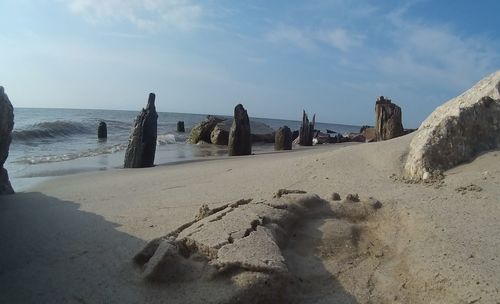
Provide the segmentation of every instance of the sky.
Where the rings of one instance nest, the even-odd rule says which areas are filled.
[[[157,111],[210,114],[232,114],[235,105],[242,102],[250,116],[299,120],[303,109],[310,114],[317,113],[317,121],[359,125],[374,124],[374,105],[378,95],[386,96],[402,108],[404,126],[410,128],[417,127],[436,107],[463,92],[484,77],[500,68],[500,23],[498,16],[500,0],[417,1],[359,0],[253,0],[241,1],[223,0],[0,0],[0,82],[15,107],[46,107],[139,110],[146,104],[148,92],[155,92]]]

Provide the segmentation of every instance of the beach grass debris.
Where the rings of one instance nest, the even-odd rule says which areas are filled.
[[[346,197],[345,201],[348,202],[358,202],[360,201],[359,196],[356,192],[355,194],[348,194]]]
[[[470,184],[466,186],[461,186],[456,188],[455,191],[464,195],[468,192],[480,192],[484,189],[479,186],[471,183],[472,184]]]
[[[273,198],[280,198],[284,195],[291,194],[304,194],[308,192],[301,190],[295,190],[283,189],[279,189],[275,195],[274,194]]]

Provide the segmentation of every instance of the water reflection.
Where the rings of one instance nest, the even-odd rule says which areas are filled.
[[[105,168],[100,170],[107,170],[105,169],[109,167],[109,164],[108,155],[102,155],[98,156],[98,164],[104,167]]]
[[[228,147],[226,146],[221,146],[209,144],[203,144],[201,145],[192,145],[192,150],[194,158],[195,157],[200,157],[219,156],[226,156],[228,153]]]
[[[184,149],[186,148],[178,148],[177,151],[177,158],[181,159],[185,159],[187,157],[186,154],[185,150]]]

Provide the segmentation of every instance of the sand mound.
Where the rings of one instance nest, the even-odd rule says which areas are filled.
[[[341,270],[346,259],[355,260],[354,256],[361,256],[360,251],[365,252],[367,248],[374,245],[361,244],[365,230],[364,222],[381,207],[381,203],[373,199],[357,202],[346,200],[342,202],[331,203],[315,195],[284,196],[268,201],[252,202],[248,200],[241,200],[225,207],[201,219],[190,222],[161,238],[155,239],[133,258],[140,269],[141,276],[148,281],[160,282],[164,284],[174,284],[182,282],[187,289],[190,284],[212,283],[212,293],[226,296],[218,299],[219,303],[225,302],[254,303],[276,303],[303,302],[305,298],[312,299],[318,296],[317,289],[324,289],[330,293],[343,290],[339,284],[333,289],[326,283],[335,281],[331,271],[324,269],[321,260],[335,259],[335,269]],[[344,292],[339,292],[339,299],[349,296]]]
[[[401,175],[413,134],[383,142],[354,145],[335,145],[281,153],[175,165],[142,170],[121,170],[71,176],[48,182],[32,190],[43,194],[25,193],[3,197],[0,237],[4,250],[0,251],[3,272],[0,276],[0,303],[11,303],[266,303],[497,303],[499,298],[500,266],[499,218],[500,176],[499,152],[488,152],[467,163],[446,171],[438,186],[431,183],[411,183],[392,177]],[[306,190],[319,196],[287,194],[290,190]],[[144,248],[132,264],[131,259],[140,247]],[[238,200],[251,197],[255,200]],[[256,247],[267,249],[259,252]]]

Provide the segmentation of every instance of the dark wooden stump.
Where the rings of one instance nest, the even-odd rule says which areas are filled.
[[[247,155],[251,155],[251,138],[250,125],[249,118],[247,112],[241,104],[238,104],[234,110],[234,119],[229,133],[228,150],[229,156]]]
[[[105,122],[104,121],[100,121],[98,127],[97,134],[98,132],[98,139],[106,139],[107,137],[107,126]]]
[[[395,104],[389,99],[384,98],[384,96],[380,96],[376,102],[375,108],[376,118],[376,127],[375,125],[376,139],[378,141],[387,140],[404,135],[404,132],[402,122],[402,115],[401,108]]]
[[[150,92],[147,105],[136,118],[132,132],[129,141],[125,156],[124,167],[127,168],[133,168],[152,167],[154,164],[157,136],[157,121],[158,115],[155,108],[155,94]]]
[[[292,150],[292,133],[289,127],[287,126],[283,126],[285,127],[281,127],[276,131],[275,138],[275,147],[274,145],[275,150]]]
[[[12,138],[12,132],[14,124],[14,116],[13,107],[8,97],[4,92],[4,88],[0,85],[0,195],[5,194],[13,194],[14,192],[9,179],[7,170],[3,167],[5,163],[9,153],[9,149]]]
[[[185,130],[184,121],[178,121],[177,124],[177,132],[185,132]]]
[[[315,119],[315,115],[313,115],[313,119],[310,123],[307,115],[305,111],[303,111],[303,115],[302,124],[300,128],[299,135],[299,144],[303,146],[312,146],[313,142],[314,133]]]

